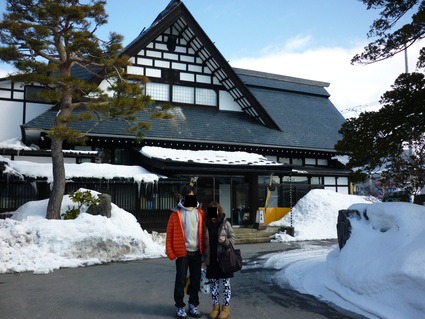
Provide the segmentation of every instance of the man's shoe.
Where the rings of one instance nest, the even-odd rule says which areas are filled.
[[[177,314],[176,312],[177,319],[187,319],[187,315],[185,310],[184,307],[180,307],[178,308],[177,309]]]
[[[188,315],[194,318],[201,318],[202,316],[202,315],[199,311],[197,307],[191,304],[189,304],[189,308]]]

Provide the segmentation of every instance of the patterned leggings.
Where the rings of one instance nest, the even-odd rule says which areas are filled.
[[[230,304],[231,292],[230,278],[226,278],[222,279],[210,279],[210,286],[213,304],[218,306],[219,302],[219,293],[220,283],[221,283],[223,291],[223,304],[224,306],[228,306]]]

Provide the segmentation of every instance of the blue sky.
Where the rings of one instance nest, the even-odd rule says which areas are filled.
[[[357,0],[263,0],[259,1],[247,0],[182,0],[203,29],[232,66],[326,82],[330,83],[328,90],[331,95],[331,99],[338,109],[345,110],[359,105],[375,107],[380,97],[390,86],[398,75],[404,71],[404,56],[400,55],[390,60],[367,66],[351,65],[349,60],[368,43],[367,34],[370,25],[378,15],[378,11],[368,11],[363,3]],[[110,30],[124,35],[126,45],[135,38],[145,27],[149,27],[156,17],[168,4],[170,0],[109,0],[106,8],[109,15],[109,23],[100,30],[100,37],[105,38]],[[414,68],[418,48],[414,48],[409,54],[409,66],[411,72]],[[3,2],[0,9],[4,10]]]
[[[254,56],[260,51],[267,47],[272,47],[301,34],[314,36],[317,45],[336,45],[349,46],[353,41],[365,39],[368,28],[375,16],[374,12],[369,12],[362,3],[356,0],[264,0],[260,1],[234,0],[183,0],[184,3],[192,13],[202,27],[225,56],[231,58]],[[107,29],[116,31],[124,35],[126,44],[132,40],[145,27],[149,26],[163,8],[168,4],[169,0],[144,0],[140,1],[128,0],[114,1],[110,0],[107,7],[110,17]]]

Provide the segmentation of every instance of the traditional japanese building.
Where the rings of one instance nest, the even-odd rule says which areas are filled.
[[[132,204],[122,206],[135,214],[141,220],[155,214],[165,220],[176,201],[175,196],[188,181],[196,182],[199,200],[205,204],[213,200],[220,202],[233,225],[254,225],[258,208],[268,206],[265,216],[265,223],[281,218],[305,194],[312,188],[329,189],[349,194],[349,170],[335,159],[336,153],[334,146],[341,137],[337,131],[345,120],[329,99],[328,83],[236,68],[231,67],[183,3],[177,0],[172,0],[156,20],[125,48],[123,54],[131,57],[132,64],[128,69],[129,73],[147,76],[150,81],[145,86],[145,92],[158,102],[172,104],[172,120],[150,120],[145,113],[140,113],[140,119],[151,121],[152,127],[141,142],[129,134],[124,123],[100,124],[90,131],[88,146],[75,149],[96,151],[98,156],[82,156],[78,161],[99,161],[122,165],[139,165],[163,177],[147,191],[135,191],[129,200]],[[48,155],[49,143],[46,133],[52,126],[57,111],[49,105],[27,99],[30,91],[37,90],[37,86],[22,86],[4,79],[0,84],[0,109],[10,113],[21,129],[23,142],[28,145],[36,145],[44,155]],[[35,151],[16,151],[4,149],[2,156],[15,159],[37,155]],[[93,123],[79,122],[75,126],[84,131]],[[93,188],[100,181],[91,181]],[[7,183],[3,173],[2,184]],[[88,74],[80,73],[82,79]],[[3,120],[8,125],[11,120]]]

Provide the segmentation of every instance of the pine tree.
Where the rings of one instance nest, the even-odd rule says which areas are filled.
[[[421,0],[358,0],[367,5],[367,9],[381,10],[378,18],[374,20],[368,33],[368,38],[376,38],[376,40],[370,43],[365,47],[363,52],[354,56],[352,60],[353,63],[372,63],[389,58],[405,50],[425,37],[425,1]],[[422,69],[425,65],[425,50],[421,49],[420,55],[417,66]],[[400,21],[406,21],[408,15],[411,15],[410,21],[404,24]]]
[[[353,175],[354,182],[363,180],[374,171],[385,169],[381,177],[383,183],[404,187],[408,185],[416,190],[425,186],[425,89],[424,74],[419,71],[425,67],[425,49],[421,48],[416,72],[401,74],[395,81],[391,90],[383,94],[381,98],[382,108],[376,112],[364,112],[357,118],[348,119],[343,125],[339,132],[344,136],[335,146],[336,150],[349,155],[348,167],[355,169]],[[373,63],[387,59],[405,50],[425,37],[425,0],[358,0],[367,5],[367,9],[380,9],[379,17],[372,23],[367,37],[377,38],[364,48],[363,52],[353,57],[352,63]],[[400,21],[407,21],[403,25]]]
[[[373,171],[385,169],[382,179],[387,184],[391,183],[399,187],[410,185],[415,192],[425,186],[425,76],[421,73],[401,74],[390,91],[386,92],[381,99],[383,106],[378,112],[364,112],[357,118],[348,119],[343,125],[339,132],[344,136],[335,146],[336,150],[351,156],[347,166],[356,169],[357,181],[361,181]],[[361,171],[366,172],[361,175]]]
[[[7,0],[7,7],[0,24],[0,60],[13,64],[17,72],[9,77],[12,81],[39,85],[44,88],[38,95],[42,100],[56,105],[58,111],[53,128],[48,133],[51,143],[53,174],[53,184],[46,215],[50,219],[60,219],[60,210],[65,188],[65,173],[63,153],[63,142],[83,143],[87,132],[81,132],[72,128],[72,123],[85,120],[92,120],[95,125],[100,122],[110,120],[123,120],[129,124],[129,130],[138,137],[142,136],[143,129],[149,128],[149,123],[137,121],[137,114],[142,111],[150,112],[151,116],[165,118],[169,117],[165,109],[156,110],[152,107],[150,98],[143,94],[142,84],[148,80],[144,77],[127,74],[126,69],[130,62],[129,58],[120,54],[122,47],[122,36],[111,32],[108,40],[104,41],[96,37],[96,30],[107,23],[108,16],[105,10],[106,1],[100,0],[85,1],[81,3],[77,0]],[[83,71],[91,76],[89,81],[76,77],[77,71]],[[99,83],[107,83],[109,88],[106,92],[99,88]]]

